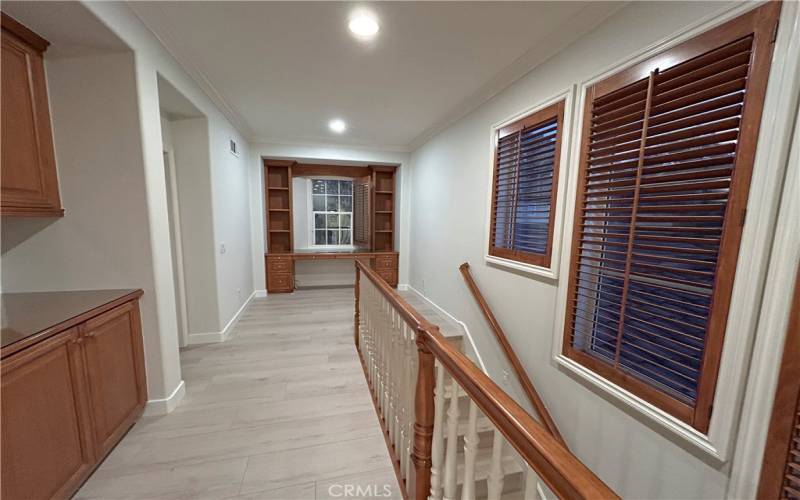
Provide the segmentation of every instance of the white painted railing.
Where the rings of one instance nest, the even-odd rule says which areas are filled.
[[[386,440],[405,498],[436,500],[472,500],[477,498],[498,499],[511,495],[528,500],[545,496],[577,498],[616,498],[613,492],[572,455],[556,438],[495,384],[473,363],[395,292],[374,271],[357,261],[355,325],[355,340]]]

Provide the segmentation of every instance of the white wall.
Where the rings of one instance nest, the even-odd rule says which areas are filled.
[[[171,264],[168,252],[169,231],[166,216],[166,195],[161,163],[161,138],[157,80],[159,74],[185,97],[207,118],[209,138],[213,236],[215,255],[215,269],[219,324],[221,330],[230,320],[253,291],[248,159],[249,155],[246,141],[208,97],[165,50],[127,5],[120,2],[85,2],[86,7],[132,48],[136,54],[136,69],[140,119],[143,137],[145,176],[147,180],[148,208],[150,214],[153,261],[160,306],[168,323],[162,326],[166,329],[174,328],[175,306],[171,282]],[[242,149],[238,158],[228,153],[228,142],[232,137]],[[225,253],[219,252],[224,242]]]
[[[161,335],[164,326],[159,322],[153,267],[141,144],[133,54],[129,52],[62,59],[47,59],[46,64],[60,191],[66,216],[59,219],[25,219],[3,218],[2,283],[5,292],[118,288],[142,288],[141,309],[149,399],[165,398],[180,380],[176,335]]]
[[[209,118],[209,141],[211,153],[211,174],[212,200],[216,266],[216,276],[220,325],[220,329],[224,328],[254,291],[251,262],[252,244],[250,209],[249,147],[246,141],[226,120]],[[240,153],[238,157],[229,152],[229,139],[234,139],[238,145]],[[221,249],[224,244],[224,254]]]
[[[220,328],[215,252],[211,182],[208,127],[208,120],[203,117],[168,121],[162,120],[162,136],[165,128],[171,140],[176,172],[181,228],[181,239],[186,290],[188,335],[218,332]]]
[[[503,357],[459,275],[458,265],[468,260],[477,280],[574,453],[624,498],[724,498],[730,465],[721,464],[685,444],[614,401],[558,369],[551,358],[557,283],[484,265],[488,197],[487,174],[492,167],[490,126],[590,77],[704,17],[730,6],[722,3],[632,3],[627,5],[589,34],[537,68],[485,104],[429,141],[412,154],[410,261],[411,267],[410,283],[468,325],[493,378],[502,381]]]
[[[400,262],[399,283],[407,283],[409,274],[409,249],[408,242],[410,209],[409,204],[410,188],[409,157],[407,153],[321,145],[298,145],[262,143],[250,144],[251,165],[250,176],[251,218],[253,241],[252,263],[255,288],[259,290],[265,289],[264,251],[265,245],[265,233],[263,167],[262,158],[281,158],[303,160],[316,163],[333,162],[351,162],[361,164],[393,164],[398,165],[396,182],[399,202],[396,206],[395,225],[399,230],[396,234],[395,249],[400,252]],[[352,263],[330,263],[310,262],[300,263],[295,267],[301,283],[313,285],[330,285],[347,284],[353,280],[347,277],[353,274]],[[298,196],[304,196],[297,190],[297,184],[293,184],[294,207],[299,203]],[[295,248],[300,248],[298,237],[297,226],[294,227]],[[304,214],[308,208],[303,208]]]

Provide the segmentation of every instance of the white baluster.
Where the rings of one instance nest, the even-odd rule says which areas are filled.
[[[432,440],[432,447],[431,488],[429,500],[441,500],[443,492],[442,489],[442,469],[444,458],[444,436],[443,432],[444,416],[445,386],[444,388],[445,372],[444,367],[438,362],[436,362],[436,368],[437,376],[434,391],[434,424]]]
[[[498,500],[502,494],[504,478],[504,474],[502,466],[502,450],[504,438],[500,432],[495,429],[493,441],[492,453],[489,474],[487,479],[488,493],[488,500]]]
[[[532,469],[528,468],[526,471],[525,479],[524,500],[537,500],[537,487],[538,477]]]
[[[444,471],[444,494],[443,498],[446,500],[454,500],[456,495],[457,487],[457,480],[456,476],[457,466],[457,435],[459,414],[458,401],[458,384],[453,377],[451,385],[451,394],[450,403],[448,408],[447,435],[447,440]]]
[[[470,400],[468,420],[468,427],[464,442],[464,453],[465,457],[464,478],[462,488],[462,500],[475,500],[475,483],[474,479],[475,471],[475,464],[477,456],[477,450],[479,441],[479,437],[477,431],[477,417],[478,409],[474,401]]]
[[[395,449],[399,454],[401,444],[400,427],[400,416],[402,404],[401,397],[403,371],[402,370],[402,361],[404,350],[401,328],[402,319],[397,311],[393,311],[393,335],[394,343],[393,364],[394,370],[392,378],[393,382],[393,387],[392,398],[394,402],[393,425],[393,434],[394,438],[393,442]]]
[[[407,469],[408,457],[406,453],[406,448],[409,438],[407,430],[407,424],[411,414],[409,408],[409,391],[407,373],[410,368],[410,358],[411,354],[410,345],[410,334],[408,325],[403,321],[401,325],[401,333],[403,357],[400,365],[402,370],[400,378],[400,394],[401,402],[399,425],[399,444],[396,449],[400,459],[400,467],[401,477],[407,478]]]
[[[397,340],[395,335],[394,326],[394,318],[395,312],[393,307],[389,307],[386,325],[387,327],[387,370],[386,396],[387,402],[386,425],[389,436],[389,442],[393,444],[396,436],[395,432],[396,428],[395,426],[396,404],[395,395],[396,385],[395,381],[396,371],[394,364],[397,345],[396,344]]]
[[[414,434],[416,381],[418,373],[418,356],[416,346],[416,330],[412,328],[408,328],[409,338],[409,347],[411,354],[409,358],[410,362],[410,367],[406,375],[406,383],[408,394],[408,399],[409,417],[406,423],[406,434],[408,438],[405,445],[406,467],[406,478],[409,478],[409,470],[411,466],[410,458],[413,450]]]

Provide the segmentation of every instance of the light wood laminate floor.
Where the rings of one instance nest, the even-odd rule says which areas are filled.
[[[188,347],[180,353],[187,393],[183,402],[168,416],[142,418],[79,491],[76,499],[212,499],[233,498],[293,500],[356,497],[343,495],[348,484],[383,498],[401,498],[399,490],[353,342],[353,288],[347,289],[307,290],[252,300],[227,343]]]

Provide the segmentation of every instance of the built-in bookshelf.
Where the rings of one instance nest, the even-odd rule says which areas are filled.
[[[395,167],[372,166],[373,199],[373,214],[372,218],[373,240],[373,251],[394,251],[395,199]]]
[[[291,253],[293,249],[292,218],[292,165],[296,162],[280,161],[270,161],[264,162],[265,174],[265,184],[267,239],[267,252],[272,254]]]

